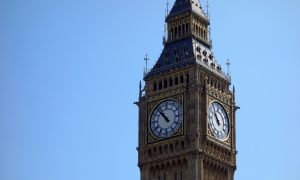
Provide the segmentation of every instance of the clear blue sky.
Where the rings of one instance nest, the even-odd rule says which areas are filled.
[[[139,180],[139,171],[137,167],[137,109],[133,104],[138,95],[138,83],[141,78],[144,64],[143,59],[146,52],[150,55],[152,65],[162,50],[162,42],[165,1],[141,0],[119,0],[115,1],[89,0],[0,0],[0,180],[113,180],[122,179]],[[222,1],[210,0],[210,7],[214,53],[225,70],[225,59],[230,58],[232,62],[232,74],[237,93],[237,101],[241,109],[237,114],[237,123],[238,169],[235,176],[237,180],[300,180],[300,109],[300,66],[300,0],[234,0]]]

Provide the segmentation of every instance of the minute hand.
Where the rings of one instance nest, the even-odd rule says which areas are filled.
[[[158,110],[161,115],[163,116],[167,123],[168,122],[169,124],[170,120],[167,118],[169,117],[165,117],[167,116],[162,112],[159,110]]]

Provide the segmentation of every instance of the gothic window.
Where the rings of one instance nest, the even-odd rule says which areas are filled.
[[[181,26],[178,27],[179,35],[181,35],[182,30]]]
[[[173,79],[171,77],[169,80],[169,86],[172,87],[173,85]]]
[[[182,24],[182,31],[184,35],[186,32],[186,30],[184,24]]]
[[[171,32],[171,39],[174,35],[174,29],[172,27]]]
[[[178,51],[175,47],[174,51],[174,55],[177,56],[178,56]]]
[[[168,85],[167,80],[164,80],[164,88],[167,88]]]
[[[167,153],[168,153],[168,148],[166,144],[164,147],[164,152]]]
[[[157,89],[157,83],[155,81],[153,84],[153,91],[156,91]]]
[[[185,149],[185,145],[183,141],[182,140],[180,147],[181,145],[181,149]]]
[[[148,151],[148,154],[151,158],[152,154],[150,148]]]
[[[171,144],[170,146],[170,150],[173,154],[174,151],[173,144]]]
[[[162,152],[162,147],[159,147],[159,153],[160,155],[164,152]]]
[[[184,83],[184,79],[182,74],[180,77],[180,83]]]
[[[185,59],[188,60],[189,59],[189,55],[186,51],[185,55]]]
[[[186,74],[186,83],[189,83],[189,74]]]
[[[196,51],[200,53],[201,49],[200,46],[197,46],[196,49]]]
[[[180,60],[180,59],[177,55],[176,60],[176,64],[178,64]]]
[[[175,37],[177,37],[177,27],[175,27]]]
[[[186,27],[185,30],[186,28],[186,33],[190,32],[189,31],[189,23],[186,23]]]
[[[178,77],[175,77],[175,85],[178,85]]]
[[[159,82],[159,90],[163,89],[162,88],[162,82]]]

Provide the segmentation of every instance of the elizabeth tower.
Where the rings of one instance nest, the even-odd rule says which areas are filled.
[[[236,108],[234,90],[230,91],[231,77],[223,72],[212,52],[212,46],[209,35],[209,19],[202,9],[199,0],[177,0],[166,18],[168,36],[164,40],[164,48],[160,56],[152,69],[144,74],[145,88],[140,87],[139,101],[135,104],[139,106],[139,130],[138,153],[138,164],[141,174],[141,180],[233,180],[236,167],[236,147],[235,114]]]

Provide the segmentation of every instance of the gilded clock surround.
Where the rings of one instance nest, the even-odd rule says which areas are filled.
[[[215,141],[220,144],[229,147],[231,143],[230,139],[231,137],[231,128],[232,120],[231,122],[232,117],[230,115],[230,107],[221,102],[217,100],[212,97],[208,96],[207,99],[207,106],[206,110],[208,111],[209,106],[214,102],[217,102],[221,104],[225,110],[227,114],[229,122],[229,130],[228,135],[224,140],[220,140],[214,136],[212,132],[210,126],[209,128],[209,124],[206,120],[206,126],[208,138],[213,141]]]
[[[158,100],[150,102],[148,102],[148,109],[147,118],[147,122],[144,123],[148,125],[145,128],[147,132],[147,136],[148,142],[149,144],[161,141],[166,139],[177,138],[183,135],[184,134],[185,120],[186,113],[185,110],[186,109],[184,105],[184,94],[177,94],[179,95],[172,96],[165,99],[165,98]],[[167,100],[172,100],[176,101],[182,106],[183,112],[183,117],[182,122],[180,126],[176,132],[174,134],[167,138],[160,138],[155,136],[152,132],[150,127],[151,115],[153,112],[156,106],[162,102],[166,101]]]

